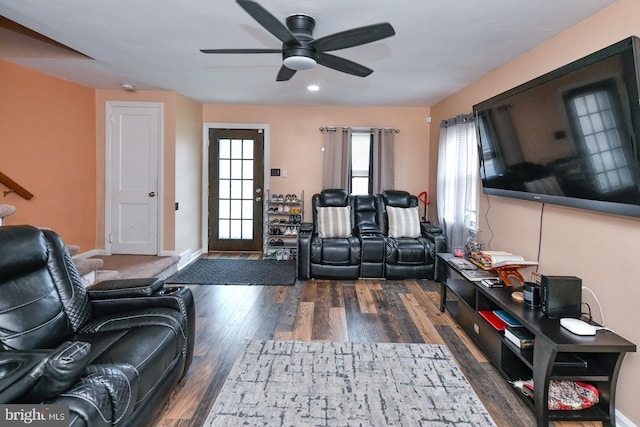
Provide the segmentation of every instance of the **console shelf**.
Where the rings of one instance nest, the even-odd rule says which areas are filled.
[[[611,332],[602,329],[594,336],[581,336],[573,334],[559,325],[559,320],[546,317],[540,310],[530,308],[511,297],[512,287],[488,288],[476,282],[467,280],[456,267],[448,262],[453,254],[438,254],[438,262],[446,264],[447,272],[441,283],[441,311],[448,311],[503,375],[510,381],[533,378],[535,386],[533,399],[522,394],[523,398],[532,409],[538,426],[547,426],[550,421],[601,421],[604,426],[615,426],[615,392],[620,367],[626,352],[636,352],[636,345]],[[589,409],[570,411],[549,411],[547,405],[550,380],[579,381],[590,383],[599,389],[600,402]],[[533,334],[536,339],[533,348],[521,349],[504,337],[504,333],[496,329],[478,312],[483,310],[504,310]],[[570,362],[579,361],[567,366],[567,358]],[[560,358],[564,363],[560,367]],[[546,404],[535,404],[542,401]]]

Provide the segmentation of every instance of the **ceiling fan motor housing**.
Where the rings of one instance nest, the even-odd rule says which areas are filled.
[[[309,41],[312,40],[312,34],[315,27],[315,19],[308,15],[299,13],[291,15],[286,18],[286,25],[289,30],[300,40],[305,40]]]
[[[311,16],[303,14],[293,14],[286,18],[286,24],[288,28],[297,38],[299,44],[294,46],[284,43],[282,54],[284,65],[288,68],[294,70],[306,70],[312,68],[317,64],[318,58],[318,54],[316,50],[310,43],[313,39],[312,35],[315,25],[315,21]]]

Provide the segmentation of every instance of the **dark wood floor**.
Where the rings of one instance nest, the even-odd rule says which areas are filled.
[[[159,416],[155,426],[202,426],[245,340],[330,340],[334,341],[440,343],[446,344],[498,426],[534,426],[535,422],[532,413],[448,314],[439,312],[439,287],[436,283],[424,280],[384,281],[377,280],[333,281],[318,280],[298,283],[292,286],[192,286],[197,308],[196,338],[193,364],[163,412]],[[556,423],[556,426],[569,427],[601,426],[601,423]],[[223,257],[247,256],[234,254],[209,254],[210,257]]]

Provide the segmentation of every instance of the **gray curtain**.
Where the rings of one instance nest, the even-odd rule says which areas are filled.
[[[394,141],[395,129],[372,128],[372,138],[373,162],[372,166],[373,182],[373,193],[376,194],[386,190],[394,190]]]
[[[323,134],[324,158],[323,175],[323,189],[329,189],[336,188],[350,190],[350,184],[351,146],[351,128],[335,127],[337,128],[325,128],[322,130]]]

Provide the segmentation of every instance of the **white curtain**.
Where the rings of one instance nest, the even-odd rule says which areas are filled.
[[[447,236],[450,248],[463,247],[470,230],[477,230],[478,220],[478,204],[480,188],[479,169],[479,157],[475,122],[472,115],[461,115],[442,122],[440,130],[437,182],[437,204],[439,221]]]

